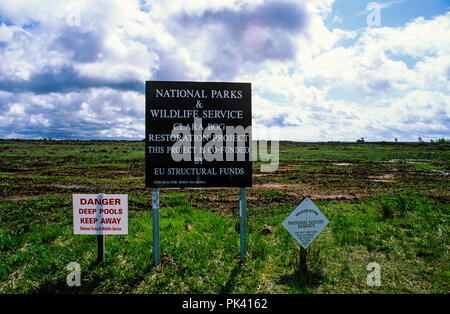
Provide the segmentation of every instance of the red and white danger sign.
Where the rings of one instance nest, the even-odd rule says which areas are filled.
[[[103,234],[107,235],[128,234],[128,196],[125,194],[73,194],[73,210],[74,234]]]

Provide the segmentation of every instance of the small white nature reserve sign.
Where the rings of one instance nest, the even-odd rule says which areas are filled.
[[[328,223],[329,221],[309,198],[305,198],[293,212],[282,222],[282,226],[299,242],[302,247],[306,249]]]
[[[128,234],[128,196],[125,194],[73,194],[73,212],[74,234],[84,234],[109,235]]]

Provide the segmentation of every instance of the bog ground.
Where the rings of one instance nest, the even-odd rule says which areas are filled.
[[[161,189],[161,266],[154,266],[152,255],[152,228],[151,191],[144,186],[144,143],[108,141],[20,141],[0,140],[0,293],[363,293],[449,293],[450,272],[449,251],[449,200],[450,144],[440,143],[351,143],[280,143],[280,167],[275,173],[260,173],[260,161],[253,164],[253,187],[248,189],[248,259],[244,265],[239,265],[239,189]],[[129,195],[129,234],[125,236],[107,236],[106,241],[106,259],[96,265],[96,236],[73,236],[72,213],[72,197],[73,193],[121,193]],[[299,245],[280,224],[306,195],[310,197],[331,222],[308,248],[308,277],[302,280],[297,271]],[[67,266],[72,261],[81,265],[81,287],[68,287],[66,283]],[[369,287],[365,281],[369,272],[365,267],[371,262],[377,262],[381,268],[381,287]]]

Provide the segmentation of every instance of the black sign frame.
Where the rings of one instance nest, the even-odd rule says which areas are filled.
[[[251,83],[225,82],[154,81],[153,81],[146,81],[145,173],[146,187],[151,188],[174,187],[252,187],[251,137],[252,111],[251,94]],[[195,160],[195,149],[201,144],[193,144],[191,157],[190,161],[174,161],[169,151],[177,141],[174,136],[170,136],[175,126],[179,128],[190,128],[189,132],[194,136],[202,135],[209,125],[213,125],[216,130],[220,129],[224,136],[223,149],[223,160],[205,161]],[[235,137],[233,147],[240,152],[244,152],[245,159],[238,161],[236,153],[232,161],[227,160],[227,151],[225,139],[229,139]],[[226,127],[234,127],[236,132],[240,134],[239,138],[231,133],[227,133]],[[194,122],[195,117],[201,118],[202,125],[200,129]],[[207,142],[206,138],[201,143],[202,148]]]

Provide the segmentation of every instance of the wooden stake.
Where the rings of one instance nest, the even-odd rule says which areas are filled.
[[[97,259],[97,263],[99,263],[103,261],[105,254],[105,243],[104,238],[103,231],[101,231],[101,234],[97,234],[97,248],[98,254]],[[97,213],[101,213],[101,209],[103,209],[102,201],[103,199],[103,193],[100,193],[97,198],[99,200],[98,204],[96,208],[97,209]],[[100,222],[97,227],[101,228],[103,226]],[[99,221],[101,221],[101,219],[103,215],[101,214],[99,218]]]
[[[299,268],[300,276],[306,279],[307,269],[307,250],[300,245],[300,251],[299,264]]]
[[[103,261],[105,254],[105,239],[103,234],[98,234],[97,237],[97,243],[98,253],[97,262],[99,263]]]

